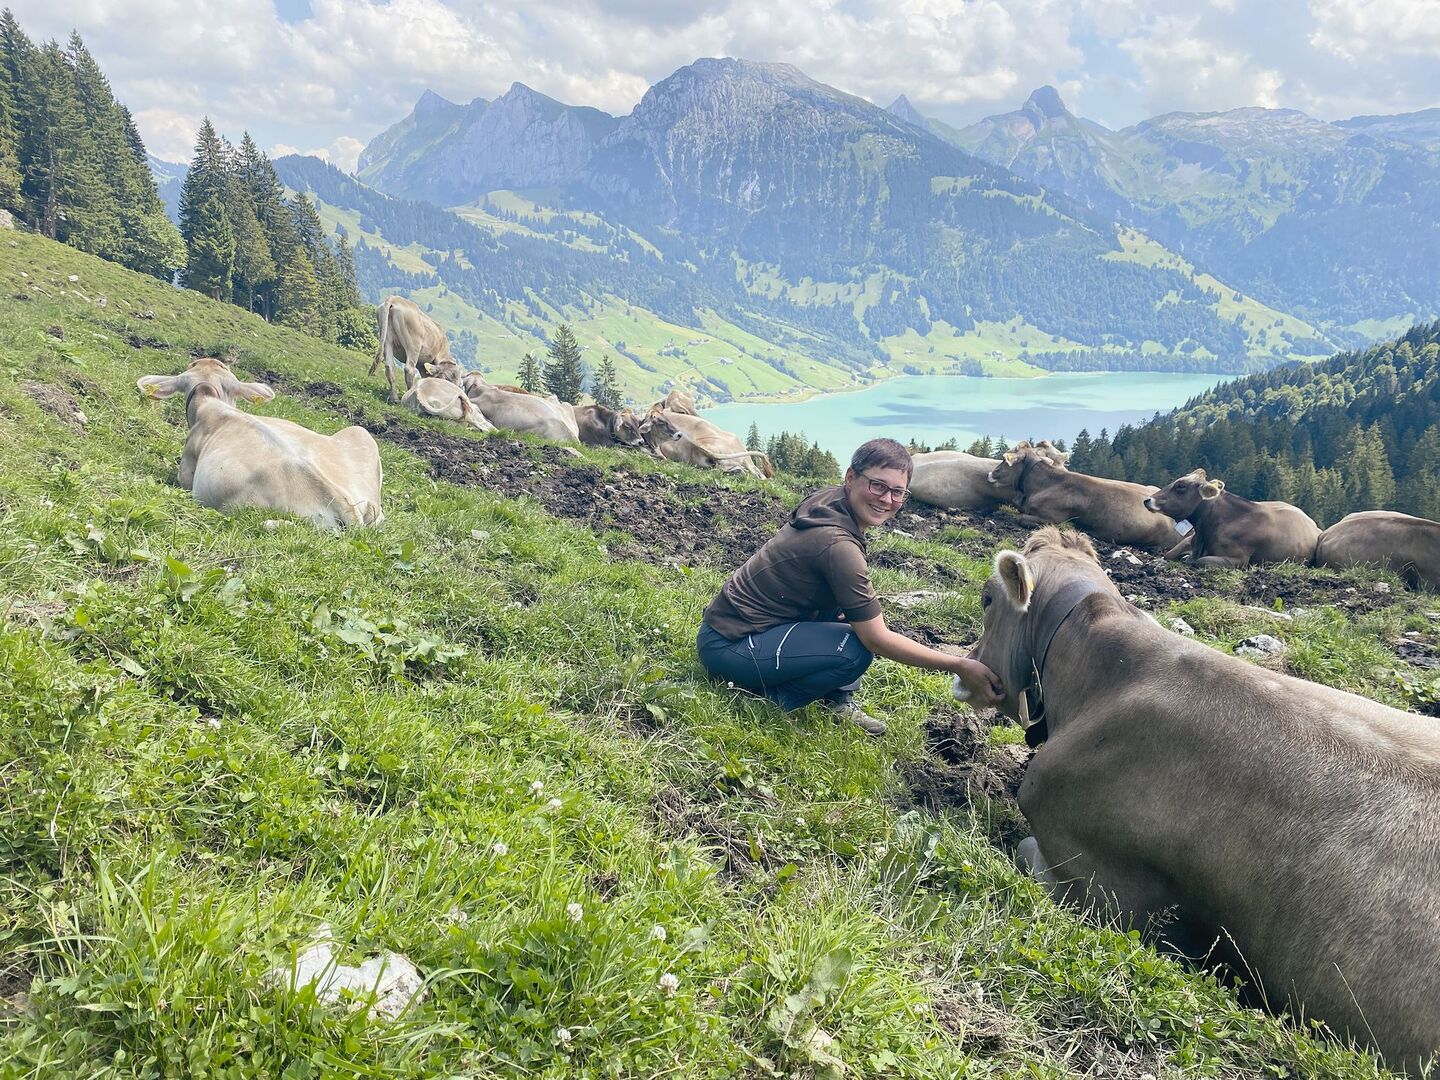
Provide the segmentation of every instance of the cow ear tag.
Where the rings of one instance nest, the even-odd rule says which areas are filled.
[[[1175,523],[1174,528],[1176,532],[1182,536],[1188,535],[1193,530],[1193,526],[1188,519],[1181,519]]]

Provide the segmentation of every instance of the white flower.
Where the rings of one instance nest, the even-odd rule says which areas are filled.
[[[566,906],[566,916],[573,922],[579,922],[583,917],[583,908],[579,903],[571,902]]]
[[[504,856],[508,854],[509,850],[507,845],[502,841],[496,841],[492,847],[493,854],[497,856]]]
[[[463,927],[467,925],[469,920],[468,914],[457,907],[453,907],[448,911],[447,917],[451,923]]]
[[[222,725],[220,719],[215,717],[208,717],[205,722],[208,727],[214,730],[219,730]]]
[[[555,1037],[558,1042],[563,1045],[568,1045],[571,1041],[573,1036],[569,1029],[562,1027],[557,1029]]]
[[[530,784],[530,791],[532,795],[538,798],[543,792],[544,785],[542,781],[537,779]]]
[[[552,797],[548,802],[547,807],[552,810],[557,810],[561,808],[563,804],[561,799],[557,797]]]
[[[660,977],[658,984],[660,991],[667,996],[673,996],[679,987],[680,981],[678,977],[672,973],[667,972]]]
[[[658,924],[653,926],[650,932],[650,936],[652,940],[664,943],[667,939],[667,932],[664,926]]]

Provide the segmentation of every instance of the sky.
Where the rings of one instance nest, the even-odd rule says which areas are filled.
[[[64,38],[77,29],[132,113],[152,154],[171,161],[188,161],[203,116],[234,142],[247,130],[271,154],[315,153],[350,171],[365,143],[407,114],[426,88],[456,102],[498,97],[516,80],[564,102],[626,115],[651,85],[701,56],[725,56],[794,64],[811,77],[884,106],[903,92],[920,112],[958,126],[1017,107],[1039,85],[1055,85],[1072,111],[1116,129],[1169,111],[1215,111],[1244,106],[1295,108],[1326,120],[1440,107],[1440,0],[525,0],[520,4],[465,0],[5,0],[31,39]]]

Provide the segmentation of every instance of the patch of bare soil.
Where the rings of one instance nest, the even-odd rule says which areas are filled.
[[[761,850],[759,864],[753,859],[750,840],[745,830],[729,821],[717,807],[692,802],[679,788],[666,786],[652,798],[651,810],[662,832],[667,836],[693,838],[712,849],[721,861],[721,878],[732,884],[742,883],[752,878],[758,871],[769,868],[769,855]]]
[[[1022,744],[990,746],[988,721],[973,713],[944,708],[924,719],[925,753],[919,760],[901,764],[900,771],[913,802],[932,810],[977,804],[1014,810],[997,816],[991,825],[992,840],[1005,850],[1012,850],[1028,833],[1018,813],[1018,791],[1032,751]]]
[[[32,380],[21,380],[20,389],[43,409],[74,430],[83,431],[88,420],[75,399],[66,389],[51,384]]]

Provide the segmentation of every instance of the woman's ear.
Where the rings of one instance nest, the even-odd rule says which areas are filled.
[[[995,559],[995,568],[998,574],[1007,599],[1016,610],[1023,612],[1027,610],[1034,592],[1034,580],[1033,575],[1024,556],[1014,551],[1006,550],[998,553]]]

